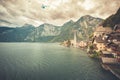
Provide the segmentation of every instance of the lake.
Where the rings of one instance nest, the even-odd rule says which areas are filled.
[[[102,68],[98,60],[89,58],[86,53],[86,52],[79,49],[73,48],[69,48],[62,46],[57,43],[0,43],[0,80],[118,80],[113,74],[103,69]]]

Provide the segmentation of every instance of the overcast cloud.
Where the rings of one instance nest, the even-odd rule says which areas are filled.
[[[90,15],[94,17],[97,17],[105,19],[106,18],[112,14],[114,14],[120,6],[120,0],[0,0],[0,25],[9,25],[20,26],[26,24],[26,23],[35,25],[36,26],[37,26],[44,23],[48,23],[57,25],[61,25],[67,21],[72,19],[72,20],[76,21],[78,19],[82,16],[86,15]]]

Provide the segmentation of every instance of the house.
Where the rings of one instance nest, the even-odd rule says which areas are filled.
[[[103,64],[117,64],[117,59],[113,58],[102,57],[101,59]]]
[[[98,37],[99,36],[104,34],[105,32],[106,34],[112,32],[112,29],[110,27],[106,27],[100,26],[98,27],[96,27],[94,34],[94,36]]]
[[[104,27],[100,26],[98,27],[96,27],[93,37],[92,43],[94,44],[92,45],[96,45],[97,49],[96,51],[106,50],[105,43],[104,45],[105,42],[103,38],[104,35],[107,34],[111,33],[112,31],[112,29],[108,27]]]
[[[106,34],[107,37],[106,38],[107,41],[115,42],[119,42],[120,40],[120,32],[111,32],[110,34]]]
[[[83,48],[87,46],[87,42],[83,41],[80,41],[79,43],[79,47]]]
[[[105,35],[108,36],[103,39],[106,41],[105,44],[107,48],[107,50],[112,51],[110,52],[114,53],[115,57],[114,57],[117,61],[117,63],[120,63],[120,23],[119,25],[115,25],[113,30],[114,31],[108,34]]]
[[[70,47],[71,45],[71,41],[69,40],[67,40],[63,42],[63,45],[67,47]]]
[[[115,55],[111,53],[113,52],[107,51],[102,51],[102,57],[108,57],[109,59],[109,57],[113,58],[114,56]]]
[[[111,53],[113,52],[106,51],[102,51],[102,55],[101,60],[103,64],[117,64],[117,59],[115,58],[115,54]]]
[[[104,40],[103,40],[101,35],[100,34],[97,38],[96,35],[94,38],[93,45],[96,45],[97,49],[96,51],[106,50],[105,43],[104,45]]]

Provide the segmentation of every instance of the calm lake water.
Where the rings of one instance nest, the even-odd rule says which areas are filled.
[[[102,68],[100,65],[99,61],[89,58],[85,52],[79,49],[71,48],[67,48],[60,45],[56,43],[0,43],[0,80],[118,80],[115,76],[108,72],[102,69]]]

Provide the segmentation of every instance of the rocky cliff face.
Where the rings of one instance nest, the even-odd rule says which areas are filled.
[[[41,36],[55,36],[59,35],[60,31],[60,28],[62,27],[52,25],[50,24],[44,24],[42,27],[43,27],[43,32],[42,30]],[[40,27],[42,26],[40,26],[38,26]]]
[[[78,20],[79,21],[74,22],[71,20],[63,25],[61,29],[61,33],[52,40],[55,41],[61,41],[69,39],[73,39],[73,31],[76,30],[77,32],[77,39],[80,40],[86,40],[93,31],[93,29],[101,23],[102,23],[103,19],[97,18],[87,15],[82,17]]]
[[[28,41],[37,41],[44,42],[45,40],[45,42],[48,41],[49,41],[56,36],[60,34],[61,28],[61,26],[55,26],[51,24],[43,24],[39,26],[40,27],[35,28],[35,30],[27,36],[25,40]]]

